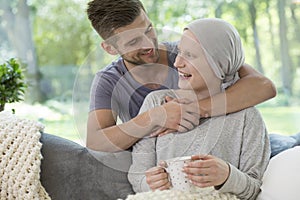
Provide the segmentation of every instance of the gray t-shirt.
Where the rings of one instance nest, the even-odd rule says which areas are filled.
[[[220,158],[229,163],[230,167],[230,174],[226,182],[219,190],[221,192],[227,192],[235,194],[238,198],[250,200],[255,199],[259,192],[262,182],[261,180],[268,163],[270,155],[270,147],[268,135],[263,121],[259,112],[253,107],[234,113],[217,117],[213,117],[202,122],[201,125],[192,130],[185,133],[172,133],[159,137],[142,139],[133,146],[132,157],[132,164],[129,171],[129,179],[135,192],[144,192],[150,190],[145,178],[145,171],[152,167],[157,166],[159,161],[182,156],[190,156],[196,154],[209,154]],[[143,112],[154,107],[161,105],[163,99],[166,95],[175,97],[174,92],[169,90],[160,90],[152,93],[148,95],[140,111]]]
[[[94,78],[91,89],[90,100],[90,111],[101,109],[110,109],[117,113],[118,117],[124,122],[128,121],[137,115],[145,97],[154,90],[147,88],[142,85],[135,80],[128,71],[124,64],[123,60],[121,57],[106,67],[102,70],[98,72]],[[167,48],[168,54],[167,52],[168,62],[169,66],[168,75],[166,79],[161,87],[155,90],[168,89],[178,89],[178,74],[176,69],[173,65],[177,54],[177,43],[163,43]]]

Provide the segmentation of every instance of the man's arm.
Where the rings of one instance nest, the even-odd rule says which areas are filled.
[[[87,127],[87,147],[94,150],[101,151],[110,152],[114,152],[129,148],[142,137],[150,133],[150,130],[154,129],[153,125],[150,122],[148,112],[140,115],[134,119],[120,125],[116,125],[116,119],[113,114],[112,110],[106,109],[99,109],[101,110],[96,110],[89,113]],[[142,126],[138,126],[139,123]]]
[[[137,142],[141,138],[158,130],[162,127],[173,130],[186,131],[194,127],[199,124],[199,118],[194,114],[196,109],[194,107],[187,104],[181,104],[173,101],[151,109],[138,115],[129,121],[116,126],[116,115],[109,109],[101,109],[90,112],[87,125],[87,147],[96,151],[115,152],[127,149]]]
[[[235,112],[258,104],[276,96],[276,89],[274,85],[271,80],[267,78],[248,65],[244,64],[239,71],[240,80],[231,86],[224,92],[215,95],[209,98],[204,99],[199,101],[200,111],[202,117],[216,116]]]

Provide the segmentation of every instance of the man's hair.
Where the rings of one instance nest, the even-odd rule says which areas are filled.
[[[94,0],[90,2],[89,1],[87,11],[88,17],[91,23],[94,28],[103,39],[107,39],[113,35],[115,30],[121,27],[126,26],[132,23],[140,14],[141,10],[145,10],[142,3],[138,0]]]

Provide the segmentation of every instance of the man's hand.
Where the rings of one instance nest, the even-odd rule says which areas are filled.
[[[219,186],[225,183],[230,173],[230,169],[228,164],[224,161],[216,157],[209,155],[196,155],[191,157],[192,161],[192,162],[187,163],[187,167],[184,167],[184,171],[187,175],[188,179],[190,179],[194,185],[195,185],[202,188],[205,187],[215,186]]]
[[[199,125],[199,121],[200,117],[198,102],[197,101],[193,101],[186,99],[173,99],[169,97],[166,97],[166,103],[161,106],[157,107],[151,116],[155,120],[157,120],[157,122],[161,127],[156,131],[150,135],[153,136],[161,136],[175,131],[182,132],[186,132],[194,128]]]
[[[168,175],[165,170],[162,166],[155,166],[157,167],[150,168],[150,169],[146,171],[146,181],[149,186],[153,191],[156,190],[165,190],[170,188],[171,186],[170,181],[169,183]]]

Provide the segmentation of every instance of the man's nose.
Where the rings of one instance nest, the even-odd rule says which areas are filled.
[[[144,49],[154,48],[154,46],[153,39],[149,37],[146,35],[144,35],[142,39],[141,48]]]

